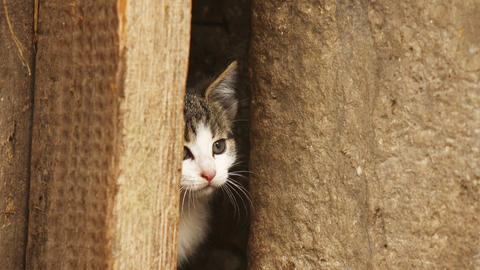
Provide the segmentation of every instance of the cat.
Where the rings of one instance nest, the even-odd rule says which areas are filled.
[[[224,186],[240,186],[234,180],[229,177],[229,169],[236,165],[237,159],[237,153],[235,137],[233,133],[233,125],[239,104],[235,88],[237,73],[237,62],[233,61],[203,92],[199,93],[192,89],[187,89],[184,108],[185,128],[184,153],[182,165],[182,172],[180,201],[181,209],[178,248],[178,263],[180,267],[186,264],[206,239],[209,231],[209,222],[212,215],[210,205],[215,191],[224,189]]]

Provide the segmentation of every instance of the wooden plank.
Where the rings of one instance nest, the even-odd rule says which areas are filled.
[[[24,268],[26,238],[30,151],[32,96],[33,36],[33,1],[15,0],[1,0],[0,5],[0,150],[0,252],[1,268],[15,270]]]
[[[176,247],[179,194],[179,184],[183,151],[183,102],[187,71],[190,33],[190,0],[174,1],[132,1],[127,1],[120,39],[125,53],[124,96],[121,106],[121,132],[124,136],[119,163],[120,169],[117,184],[118,188],[113,215],[114,229],[116,233],[114,239],[115,269],[176,269]]]
[[[43,1],[40,7],[36,86],[32,154],[32,175],[29,241],[27,265],[32,269],[133,269],[175,269],[178,190],[183,132],[182,110],[188,54],[190,3],[169,1],[58,1]]]

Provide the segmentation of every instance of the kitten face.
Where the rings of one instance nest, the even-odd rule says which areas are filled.
[[[236,152],[235,141],[232,135],[232,130],[233,120],[237,111],[237,102],[233,87],[235,72],[235,63],[233,63],[208,87],[203,96],[188,91],[185,100],[184,117],[185,115],[185,130],[184,157],[182,165],[182,175],[181,186],[183,191],[193,193],[193,198],[201,198],[207,196],[227,182],[228,178],[228,170],[235,163],[236,157]]]
[[[217,188],[226,183],[228,176],[228,170],[234,163],[236,158],[235,147],[235,141],[229,137],[228,132],[214,133],[209,125],[203,122],[199,122],[196,127],[194,133],[189,135],[190,141],[185,141],[184,158],[182,165],[182,180],[181,184],[183,189],[196,192],[198,196],[203,196],[211,194]]]

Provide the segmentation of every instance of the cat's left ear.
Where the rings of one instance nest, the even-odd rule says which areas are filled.
[[[236,96],[235,86],[237,78],[237,61],[233,61],[209,86],[205,92],[205,98],[209,101],[215,102],[221,106],[225,111],[227,116],[230,120],[234,119],[237,113],[238,107],[238,100]]]

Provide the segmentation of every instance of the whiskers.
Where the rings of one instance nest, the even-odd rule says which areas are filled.
[[[238,217],[242,216],[240,210],[241,208],[239,204],[241,203],[246,216],[248,216],[250,209],[254,210],[254,206],[248,191],[241,183],[231,177],[230,176],[239,177],[243,178],[248,179],[248,177],[240,173],[250,172],[248,171],[233,171],[229,173],[229,177],[228,176],[224,186],[223,184],[220,189],[227,195],[229,201],[232,205],[234,209],[234,216]]]
[[[247,170],[234,170],[229,172],[226,180],[224,184],[216,187],[225,195],[225,197],[233,207],[234,217],[239,219],[243,216],[248,217],[251,210],[254,211],[254,206],[248,190],[242,183],[242,178],[247,180],[248,176],[244,175],[247,173],[252,174],[252,172]],[[187,209],[195,209],[198,205],[204,196],[210,196],[197,191],[198,184],[195,184],[195,180],[184,177],[182,179],[182,184],[180,190],[181,214]]]
[[[183,213],[185,204],[185,198],[187,201],[187,207],[189,208],[193,207],[195,209],[197,201],[197,195],[195,191],[192,188],[188,187],[182,186],[180,187],[181,201],[181,213]],[[193,180],[186,180],[182,179],[182,182],[186,181],[187,182],[193,182]]]

